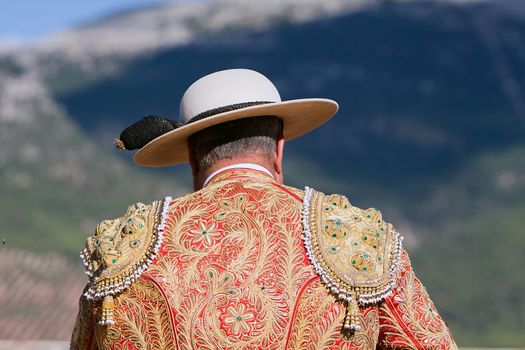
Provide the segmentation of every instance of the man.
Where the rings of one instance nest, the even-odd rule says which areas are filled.
[[[72,349],[372,349],[378,348],[455,349],[456,345],[422,285],[413,273],[407,253],[401,248],[401,238],[391,225],[383,221],[379,210],[354,208],[342,195],[325,195],[310,188],[301,190],[283,185],[282,157],[285,140],[297,137],[321,125],[337,112],[337,103],[326,99],[307,99],[282,101],[274,85],[262,75],[251,70],[235,69],[213,73],[198,80],[186,91],[181,102],[180,123],[157,117],[148,117],[125,130],[117,143],[121,148],[140,149],[133,158],[137,164],[148,166],[164,166],[190,161],[196,192],[177,199],[167,198],[149,205],[135,204],[120,219],[103,221],[88,240],[82,254],[90,281],[80,302],[80,310],[71,345]]]

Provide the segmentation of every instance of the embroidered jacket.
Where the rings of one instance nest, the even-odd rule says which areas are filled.
[[[90,282],[80,300],[80,310],[72,337],[71,349],[399,349],[456,349],[456,345],[423,286],[413,273],[407,253],[401,248],[399,237],[391,225],[383,221],[380,213],[374,209],[363,210],[352,206],[344,196],[327,196],[309,189],[305,191],[280,185],[267,175],[254,170],[238,169],[219,174],[202,190],[174,200],[169,199],[149,205],[135,204],[122,218],[102,222],[87,242],[83,255]]]

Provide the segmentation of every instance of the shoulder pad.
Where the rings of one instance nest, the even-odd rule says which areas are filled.
[[[330,290],[336,298],[347,303],[347,316],[352,316],[358,304],[362,305],[382,301],[390,295],[396,282],[396,277],[402,249],[401,245],[402,239],[392,226],[382,220],[381,213],[375,209],[364,210],[351,205],[346,197],[341,195],[325,195],[306,186],[303,201],[303,215],[304,239],[309,259],[323,282]],[[345,328],[359,329],[358,319],[356,315],[345,320]]]
[[[80,255],[83,260],[89,280],[89,289],[83,294],[89,299],[97,299],[117,294],[125,289],[141,276],[154,259],[162,243],[165,217],[171,198],[167,196],[164,201],[157,201],[149,205],[137,203],[129,207],[126,214],[118,219],[102,221],[97,227],[95,234],[87,239],[85,246]]]

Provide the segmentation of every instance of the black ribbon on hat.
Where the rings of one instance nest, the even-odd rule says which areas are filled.
[[[141,120],[127,127],[114,142],[117,148],[122,149],[131,150],[140,149],[154,139],[168,132],[178,128],[215,115],[257,105],[268,104],[275,103],[271,101],[254,101],[234,104],[216,108],[203,112],[193,117],[187,123],[182,124],[167,118],[157,116],[149,115],[145,117]]]

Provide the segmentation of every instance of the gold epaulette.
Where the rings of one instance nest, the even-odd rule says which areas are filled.
[[[353,331],[360,329],[359,318],[359,305],[381,302],[390,295],[396,283],[396,277],[402,249],[402,237],[393,229],[392,225],[383,221],[380,211],[373,209],[364,210],[351,205],[346,197],[341,195],[325,195],[306,186],[303,201],[303,219],[304,234],[303,238],[309,259],[322,281],[336,298],[346,303],[347,311],[344,328]]]
[[[89,289],[83,294],[89,299],[104,299],[102,305],[102,317],[98,324],[109,325],[114,323],[112,318],[113,302],[113,296],[123,291],[139,278],[156,257],[162,243],[166,212],[172,197],[166,197],[164,201],[157,201],[149,205],[137,203],[129,207],[126,214],[118,219],[102,221],[97,227],[95,234],[87,239],[85,246],[80,255],[83,260],[89,280]]]

